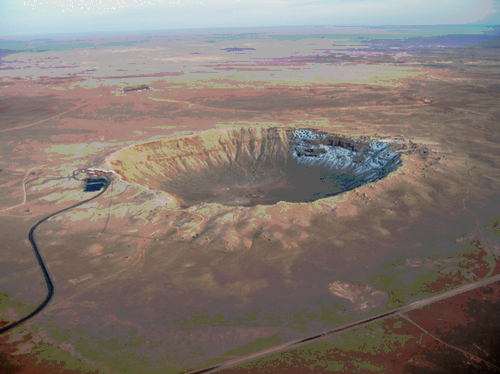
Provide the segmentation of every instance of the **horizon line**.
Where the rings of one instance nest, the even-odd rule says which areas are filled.
[[[182,28],[150,29],[133,29],[113,30],[91,31],[66,31],[49,32],[45,31],[32,33],[18,33],[4,34],[0,40],[6,40],[5,37],[26,37],[44,35],[92,34],[107,33],[141,33],[173,31],[203,30],[218,29],[252,29],[275,28],[302,28],[306,27],[317,28],[327,27],[332,28],[386,28],[384,27],[390,28],[399,27],[403,28],[414,27],[434,27],[445,26],[449,27],[453,26],[470,27],[500,27],[500,24],[487,24],[468,23],[464,24],[387,24],[365,25],[288,25],[266,26],[224,26],[208,27],[194,28],[190,27]]]

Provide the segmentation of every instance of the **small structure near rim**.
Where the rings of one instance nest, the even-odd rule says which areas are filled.
[[[101,177],[87,177],[84,181],[84,190],[85,192],[89,192],[98,191],[109,184],[109,180],[107,178]]]
[[[134,86],[128,86],[123,89],[123,92],[127,93],[128,92],[136,91],[149,90],[150,88],[150,87],[144,84],[143,85],[132,87]]]
[[[81,168],[73,171],[73,179],[84,182],[83,187],[84,191],[87,192],[97,191],[101,190],[104,186],[108,186],[111,182],[112,176],[115,172],[111,170],[88,168]],[[84,178],[79,178],[78,176],[82,173],[84,173]]]
[[[431,99],[425,99],[423,102],[427,104],[429,104],[433,102]]]

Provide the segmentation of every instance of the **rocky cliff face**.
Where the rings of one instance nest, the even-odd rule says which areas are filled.
[[[390,149],[390,144],[376,141],[370,141],[341,137],[327,133],[304,129],[294,130],[290,142],[290,152],[287,170],[294,180],[294,185],[302,192],[296,196],[285,197],[285,201],[297,202],[302,201],[311,201],[339,194],[356,188],[368,183],[374,182],[384,177],[402,165],[401,155]]]

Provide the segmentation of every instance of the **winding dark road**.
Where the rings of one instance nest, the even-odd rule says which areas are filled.
[[[99,193],[90,198],[53,213],[38,221],[29,231],[29,240],[33,248],[34,253],[42,270],[46,283],[48,291],[47,295],[40,305],[36,309],[26,316],[18,320],[0,328],[0,334],[4,333],[20,325],[38,314],[50,301],[54,293],[54,285],[37,246],[35,241],[34,234],[35,230],[44,222],[53,217],[63,212],[70,210],[93,200],[104,194],[111,184],[111,179],[107,176],[103,176],[106,178],[107,182]]]

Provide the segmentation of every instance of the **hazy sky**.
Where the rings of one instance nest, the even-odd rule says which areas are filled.
[[[500,0],[208,0],[14,0],[0,0],[0,12],[2,19],[0,26],[0,38],[10,35],[62,32],[108,31],[220,27],[306,25],[422,25],[445,24],[465,24],[483,20],[486,16],[489,22],[500,20]]]

